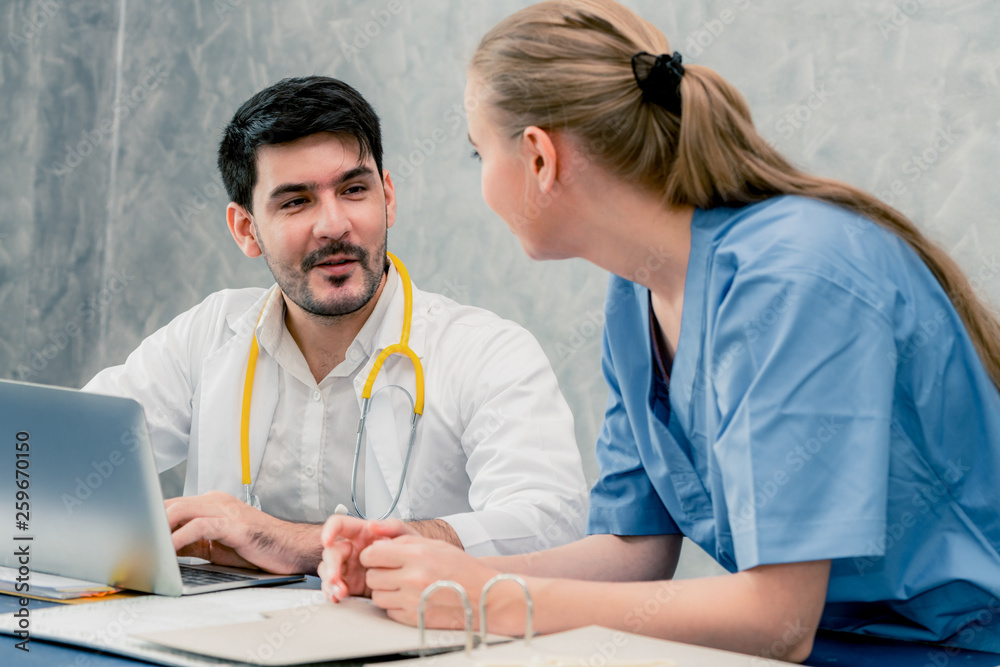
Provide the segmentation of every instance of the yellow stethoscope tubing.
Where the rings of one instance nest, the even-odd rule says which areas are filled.
[[[249,425],[251,398],[256,363],[259,352],[259,346],[255,335],[251,347],[244,386],[241,420],[242,479],[243,485],[250,485],[251,479],[249,456]]]
[[[370,399],[375,379],[386,359],[393,354],[402,354],[409,357],[413,363],[416,379],[416,399],[414,403],[414,412],[422,415],[424,402],[424,382],[422,365],[419,359],[408,343],[412,319],[412,284],[407,270],[401,261],[391,253],[386,253],[401,276],[404,293],[404,316],[400,342],[384,349],[377,358],[367,379],[362,392],[362,399]]]
[[[356,494],[359,458],[374,382],[386,359],[393,354],[400,354],[409,357],[414,367],[415,376],[416,400],[411,399],[414,412],[411,422],[411,430],[399,485],[390,508],[379,520],[386,518],[395,508],[399,501],[415,438],[416,428],[424,407],[424,375],[421,362],[408,343],[412,319],[412,283],[405,265],[391,252],[386,253],[400,275],[404,292],[404,314],[400,342],[383,349],[369,373],[362,393],[363,403],[354,459],[352,479],[352,500],[359,517],[365,518],[358,505]],[[252,393],[257,359],[259,355],[259,345],[256,335],[257,328],[270,300],[269,296],[257,320],[252,338],[244,384],[241,414],[241,446],[242,480],[245,502],[258,508],[259,504],[251,493],[252,480],[250,471],[249,440],[249,427]]]
[[[251,479],[249,449],[249,427],[252,395],[256,365],[259,354],[259,345],[256,335],[256,330],[270,301],[273,291],[268,296],[255,324],[248,360],[244,384],[241,414],[241,447],[242,481],[244,493],[244,502],[259,509],[259,504],[251,493]]]

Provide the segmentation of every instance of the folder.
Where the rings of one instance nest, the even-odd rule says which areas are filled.
[[[391,621],[383,610],[360,598],[348,598],[337,604],[327,602],[316,605],[266,612],[262,620],[201,628],[134,634],[133,638],[178,651],[224,660],[279,667],[320,662],[362,659],[407,653],[415,654],[422,648],[417,629]],[[454,649],[464,646],[465,634],[461,631],[434,630],[427,633],[422,646],[428,650]],[[506,637],[490,636],[488,642],[511,641]]]
[[[39,572],[32,572],[30,576],[30,594],[25,594],[19,591],[24,587],[18,579],[19,573],[15,568],[0,566],[0,594],[50,601],[65,602],[81,598],[103,597],[119,592],[121,589],[83,580],[46,574]]]

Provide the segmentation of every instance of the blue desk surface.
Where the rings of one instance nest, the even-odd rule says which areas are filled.
[[[971,651],[961,651],[928,645],[877,639],[852,634],[821,631],[816,639],[813,652],[805,664],[813,666],[836,665],[840,667],[890,667],[903,666],[926,667],[1000,667],[1000,655]],[[83,649],[34,640],[30,642],[30,654],[15,649],[16,638],[0,634],[0,667],[133,667],[149,663]],[[17,598],[0,594],[0,614],[17,610]],[[289,585],[293,587],[319,589],[317,577],[310,577],[304,582]],[[41,609],[54,604],[32,600],[29,607],[30,611]]]

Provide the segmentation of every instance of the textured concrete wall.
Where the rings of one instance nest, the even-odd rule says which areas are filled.
[[[384,121],[386,167],[395,175],[400,214],[389,244],[406,259],[417,284],[522,322],[543,342],[576,414],[579,440],[593,478],[592,444],[600,424],[606,391],[599,373],[599,316],[607,276],[582,262],[533,263],[479,197],[479,164],[470,159],[461,113],[464,66],[479,37],[497,20],[528,3],[515,0],[274,0],[3,0],[0,16],[0,376],[79,387],[100,368],[121,361],[142,338],[220,287],[270,284],[265,265],[243,257],[224,225],[225,198],[213,164],[220,131],[237,106],[252,93],[284,76],[320,73],[348,80],[372,101]],[[1000,246],[998,167],[1000,163],[1000,4],[986,0],[814,0],[628,0],[628,4],[662,28],[687,61],[714,67],[746,93],[761,131],[796,163],[880,193],[950,248],[995,303],[1000,303],[1000,278],[994,265]]]

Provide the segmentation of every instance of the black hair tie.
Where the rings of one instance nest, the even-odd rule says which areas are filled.
[[[664,54],[656,56],[646,52],[641,52],[634,55],[631,60],[633,72],[639,87],[643,93],[643,100],[660,106],[672,113],[679,116],[681,112],[681,100],[680,85],[682,77],[685,71],[682,65],[682,55],[675,51],[672,55]]]

